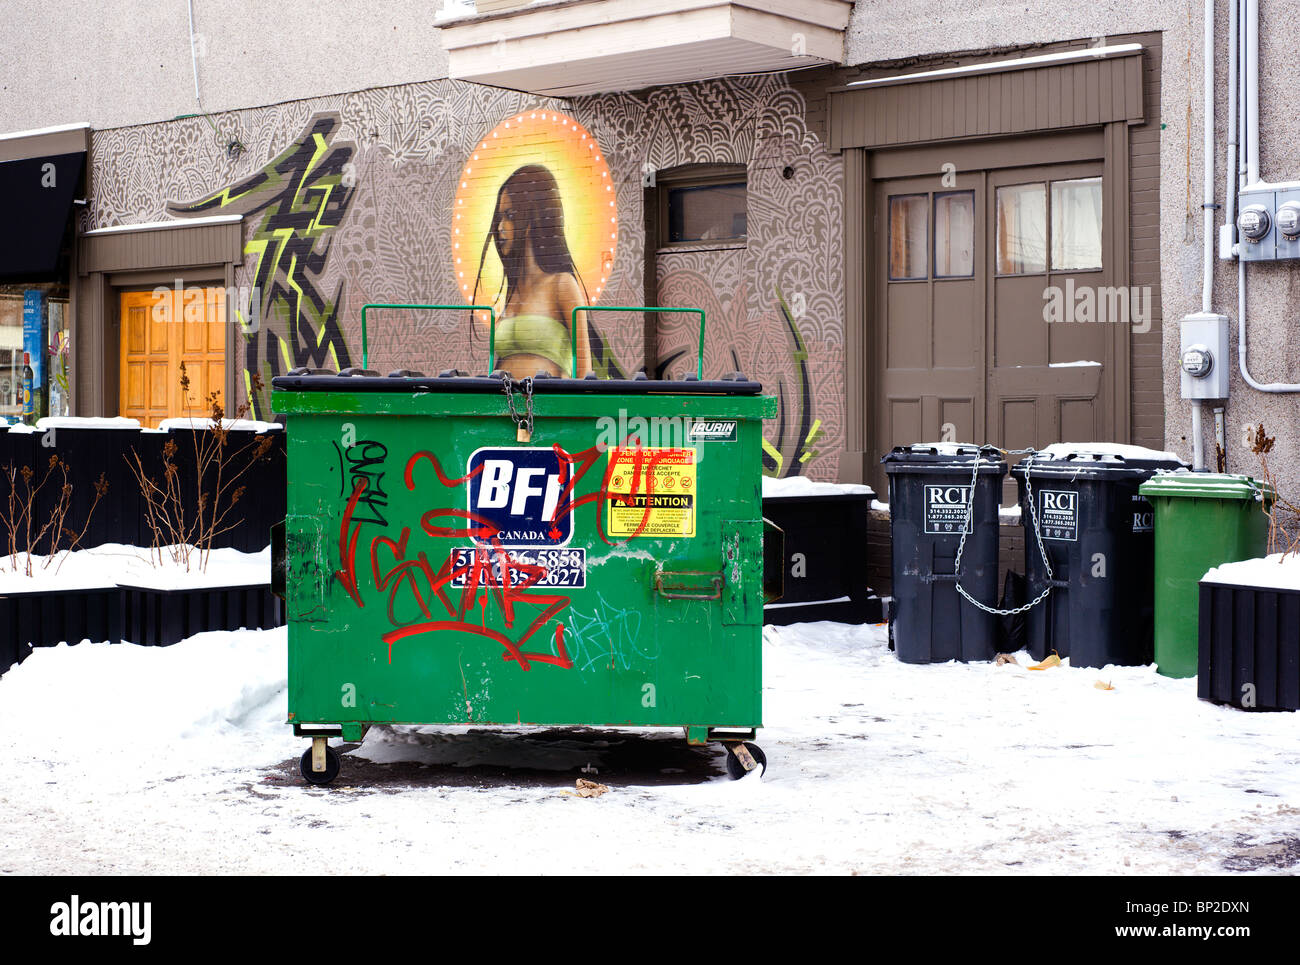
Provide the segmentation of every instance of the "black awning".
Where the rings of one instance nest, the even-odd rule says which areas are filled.
[[[84,151],[0,162],[0,281],[29,282],[57,280],[60,251],[73,201],[80,184],[85,160]]]

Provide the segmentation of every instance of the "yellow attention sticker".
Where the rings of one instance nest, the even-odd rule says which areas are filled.
[[[694,449],[642,447],[610,449],[606,506],[607,532],[609,536],[624,539],[635,536],[658,537],[695,537],[696,470]]]

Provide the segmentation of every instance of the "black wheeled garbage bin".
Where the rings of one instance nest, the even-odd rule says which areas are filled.
[[[1152,507],[1139,493],[1139,486],[1158,470],[1175,470],[1186,466],[1174,456],[1128,447],[1063,444],[1033,454],[1010,470],[1018,485],[1025,539],[1027,599],[1036,598],[1050,582],[1051,590],[1045,600],[1026,614],[1027,645],[1031,654],[1040,661],[1053,651],[1076,667],[1147,664],[1153,660],[1153,586],[1154,548]],[[1051,563],[1050,578],[1044,563],[1043,552]],[[1043,550],[1035,537],[1035,516]]]
[[[1007,466],[998,449],[962,444],[919,444],[895,448],[882,459],[889,480],[892,585],[891,630],[898,659],[910,663],[992,660],[996,654],[998,619],[961,597],[957,589],[958,575],[966,592],[993,608],[998,602],[999,500]],[[954,567],[962,535],[968,528],[968,506],[974,497],[959,575]]]

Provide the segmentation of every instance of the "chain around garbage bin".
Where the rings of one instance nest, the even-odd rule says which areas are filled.
[[[980,447],[975,457],[965,519],[954,564],[954,572],[957,577],[956,588],[960,595],[981,610],[993,615],[1003,616],[1016,615],[1032,609],[1048,596],[1052,587],[1053,571],[1042,541],[1038,516],[1034,502],[1029,471],[1035,450],[1031,449],[1013,450],[997,450],[1003,455],[1029,455],[1025,462],[1026,500],[1029,506],[1034,532],[1047,575],[1047,583],[1043,590],[1034,600],[1013,609],[1001,609],[988,606],[975,599],[960,585],[960,565],[967,535],[972,529],[975,492],[984,447]]]
[[[513,388],[514,381],[510,375],[503,372],[501,376],[504,393],[507,401],[509,412],[517,427],[517,441],[524,442],[530,442],[534,424],[533,399],[533,377],[527,377],[518,383],[522,391],[525,402],[525,414],[521,416],[517,410]]]

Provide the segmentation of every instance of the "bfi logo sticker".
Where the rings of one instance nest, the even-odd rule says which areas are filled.
[[[1043,538],[1062,541],[1078,541],[1078,493],[1073,491],[1040,490],[1040,528]]]
[[[687,442],[712,441],[735,441],[737,433],[737,423],[733,420],[717,420],[713,421],[702,420],[691,423],[687,433]]]
[[[471,477],[468,483],[468,508],[476,517],[487,521],[499,531],[497,536],[502,546],[565,546],[572,538],[572,514],[567,512],[552,522],[564,488],[560,480],[560,458],[551,448],[482,448],[471,454],[467,469]]]
[[[970,492],[969,487],[960,485],[952,486],[928,485],[924,487],[924,532],[928,534],[941,534],[971,532],[966,526],[968,503]]]

